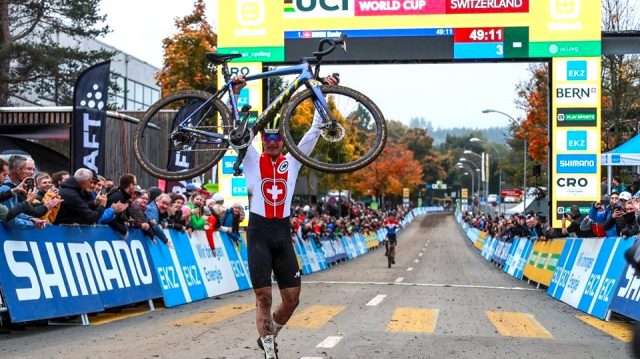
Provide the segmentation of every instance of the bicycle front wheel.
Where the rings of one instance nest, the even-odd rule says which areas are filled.
[[[228,134],[230,114],[226,106],[218,99],[212,98],[211,94],[203,91],[188,90],[181,91],[161,99],[155,103],[147,110],[139,124],[134,139],[134,152],[139,164],[144,170],[153,176],[164,180],[177,181],[193,178],[207,171],[221,159],[228,147],[227,141],[202,134],[184,130],[177,127],[181,123],[190,129],[216,133]]]
[[[326,126],[326,122],[314,129],[312,125],[314,116],[325,113],[323,108],[316,108],[317,104],[314,100],[314,94],[309,88],[297,94],[286,104],[281,113],[280,130],[283,135],[284,143],[293,156],[306,166],[320,171],[332,173],[341,173],[354,171],[364,167],[373,162],[382,151],[386,142],[387,130],[386,123],[381,112],[374,102],[364,95],[357,91],[343,86],[321,86],[320,88],[338,125],[332,128]],[[308,132],[314,133],[313,140],[317,139],[317,143],[309,154],[300,149],[306,145],[302,142],[303,136]]]

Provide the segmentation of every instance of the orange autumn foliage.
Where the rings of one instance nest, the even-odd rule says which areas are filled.
[[[214,51],[217,43],[217,36],[208,22],[205,15],[205,7],[204,0],[197,0],[194,5],[195,7],[193,13],[175,21],[175,26],[180,32],[163,40],[164,56],[163,67],[155,77],[162,90],[162,96],[166,96],[180,90],[191,89],[205,90],[210,84],[214,89],[216,77],[213,68],[209,66],[205,58],[205,53]]]
[[[391,142],[387,142],[386,146],[382,153],[373,163],[366,167],[351,174],[349,180],[355,190],[365,193],[369,192],[374,194],[379,198],[384,195],[402,195],[402,190],[404,187],[415,188],[423,182],[423,172],[419,162],[413,159],[413,152],[407,148],[404,144],[395,144]]]

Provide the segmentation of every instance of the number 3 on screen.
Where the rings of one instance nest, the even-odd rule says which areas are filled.
[[[497,45],[496,50],[496,54],[499,55],[503,55],[503,45]]]

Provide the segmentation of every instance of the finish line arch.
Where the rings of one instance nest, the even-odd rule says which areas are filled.
[[[227,0],[218,2],[218,50],[222,53],[242,53],[243,57],[233,64],[237,71],[253,73],[262,71],[263,63],[295,63],[315,50],[319,39],[348,34],[349,54],[335,52],[326,59],[337,64],[401,61],[458,62],[481,61],[501,62],[506,61],[550,62],[549,85],[550,100],[549,107],[549,159],[552,224],[557,228],[566,207],[576,203],[589,203],[600,199],[601,60],[602,49],[601,22],[601,1],[569,0],[291,0],[276,1],[255,0]],[[257,82],[248,86],[246,94],[255,108],[262,109],[262,87]],[[571,188],[554,185],[560,181],[586,184]]]

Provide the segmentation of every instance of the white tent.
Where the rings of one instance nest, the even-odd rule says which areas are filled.
[[[521,214],[525,212],[524,204],[524,200],[517,205],[511,208],[507,209],[504,213],[507,215]],[[526,202],[528,208],[535,200],[537,198],[534,196],[527,196]]]
[[[618,147],[608,152],[601,155],[601,166],[607,166],[607,175],[609,182],[608,192],[612,191],[611,190],[612,166],[640,166],[640,133],[634,137]]]

